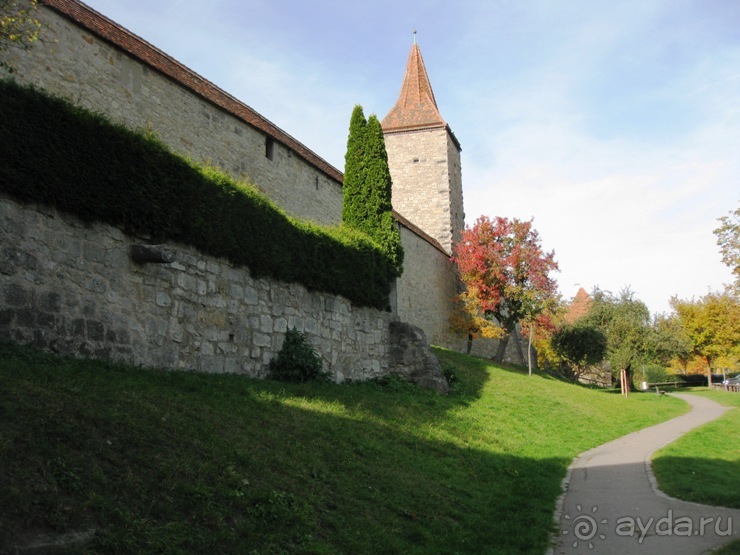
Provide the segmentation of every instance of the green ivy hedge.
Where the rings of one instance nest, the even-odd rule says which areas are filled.
[[[174,241],[192,245],[205,254],[224,258],[239,266],[246,266],[254,277],[270,277],[280,281],[301,283],[309,289],[342,295],[357,305],[387,309],[394,268],[377,244],[364,234],[344,227],[326,228],[291,218],[255,190],[212,168],[201,167],[173,153],[156,138],[112,123],[102,115],[89,112],[43,92],[6,80],[0,82],[0,190],[20,201],[46,204],[75,215],[85,222],[100,221],[121,228],[129,235],[143,237],[159,242]]]

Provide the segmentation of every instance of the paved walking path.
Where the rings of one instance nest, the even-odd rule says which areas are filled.
[[[565,492],[560,500],[556,516],[558,537],[550,552],[554,555],[601,554],[698,555],[740,538],[740,510],[713,507],[679,500],[670,497],[658,490],[649,463],[652,453],[677,439],[686,432],[721,416],[729,408],[699,396],[674,394],[693,406],[690,412],[667,422],[630,434],[581,454],[572,464],[565,482]]]

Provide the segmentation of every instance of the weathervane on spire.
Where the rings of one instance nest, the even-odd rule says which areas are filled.
[[[416,39],[417,31],[415,28],[413,31],[413,42],[414,46],[416,43]]]

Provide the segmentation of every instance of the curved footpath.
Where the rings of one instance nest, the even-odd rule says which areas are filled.
[[[655,451],[674,441],[690,430],[718,418],[729,408],[699,396],[673,394],[692,405],[692,410],[685,415],[625,436],[581,454],[571,465],[564,483],[564,493],[559,500],[556,512],[557,534],[548,553],[552,555],[601,554],[698,555],[740,538],[740,510],[716,507],[683,501],[668,496],[659,490],[650,466],[650,458]]]

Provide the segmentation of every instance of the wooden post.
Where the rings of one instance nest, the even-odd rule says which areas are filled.
[[[529,332],[528,355],[528,373],[530,377],[532,374],[532,352],[533,330],[533,326],[534,325],[530,324]]]
[[[630,385],[628,378],[628,374],[627,369],[623,370],[624,376],[623,381],[624,379],[625,397],[627,398],[629,397]]]
[[[620,371],[621,393],[623,396],[628,397],[629,393],[629,385],[627,382],[627,372],[625,368]]]

